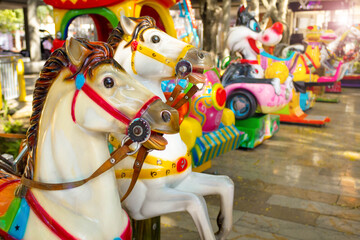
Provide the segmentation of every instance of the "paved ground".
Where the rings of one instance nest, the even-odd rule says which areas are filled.
[[[25,75],[26,89],[27,98],[26,96],[26,102],[19,102],[16,100],[9,100],[8,103],[11,109],[15,109],[16,111],[14,115],[12,116],[15,120],[16,119],[20,120],[24,122],[25,126],[28,126],[29,119],[32,109],[32,95],[34,88],[36,78],[37,80],[38,74],[27,74],[29,75]]]
[[[342,94],[327,94],[341,99],[339,104],[317,103],[308,114],[327,115],[332,121],[323,128],[304,126],[286,125],[282,124],[278,133],[274,137],[255,149],[247,151],[233,151],[213,160],[213,167],[206,172],[224,174],[230,176],[235,183],[234,220],[233,230],[228,239],[260,239],[264,240],[309,239],[319,240],[360,239],[360,162],[360,89],[344,89]],[[191,217],[187,213],[168,214],[161,218],[162,224],[162,230],[161,235],[163,240],[178,239],[194,240],[200,239]],[[206,197],[209,212],[214,224],[218,211],[219,201],[218,197]],[[20,104],[12,102],[18,109],[14,118],[26,116],[31,108],[30,102]],[[32,92],[35,75],[26,75],[28,95]],[[27,100],[31,101],[32,96],[30,94]]]
[[[307,113],[317,115],[328,115],[332,121],[323,128],[304,126],[286,125],[282,124],[278,133],[274,137],[255,149],[248,151],[233,151],[213,160],[213,166],[208,172],[229,175],[235,183],[234,220],[233,229],[228,239],[258,239],[267,240],[304,239],[319,240],[360,239],[360,93],[360,89],[343,89],[343,94],[328,94],[340,98],[341,102],[337,104],[325,103],[318,103]],[[162,216],[162,239],[200,239],[190,215],[186,213],[179,213]],[[210,216],[214,223],[218,213],[219,199],[215,197],[207,197],[207,201]]]

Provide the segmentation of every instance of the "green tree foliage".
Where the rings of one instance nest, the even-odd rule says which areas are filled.
[[[53,8],[51,6],[47,5],[37,6],[37,16],[39,23],[47,23],[47,17],[50,16],[53,18]]]
[[[23,26],[24,22],[23,12],[22,9],[8,10],[0,10],[0,31],[3,32],[11,32],[15,30],[19,29]]]

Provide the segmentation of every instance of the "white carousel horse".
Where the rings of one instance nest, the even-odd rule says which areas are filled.
[[[121,239],[131,240],[130,220],[122,208],[113,166],[116,162],[110,158],[107,142],[109,132],[126,132],[136,116],[149,122],[152,131],[164,133],[178,133],[178,112],[165,104],[156,96],[133,79],[114,61],[112,48],[106,43],[90,43],[85,40],[70,39],[66,43],[66,47],[56,50],[48,60],[41,72],[34,92],[33,111],[27,136],[29,151],[28,165],[19,187],[6,216],[14,221],[4,225],[4,219],[1,215],[0,238],[7,239],[91,239],[98,240]],[[0,184],[0,208],[4,204],[6,192],[20,182],[2,171]],[[77,184],[79,179],[85,179],[105,164],[111,164],[103,174],[85,183]],[[162,120],[161,111],[167,111],[167,121]],[[14,211],[14,206],[21,207],[18,212]],[[5,177],[8,181],[3,183]]]
[[[232,180],[226,176],[216,176],[192,172],[191,163],[191,158],[184,143],[181,139],[179,134],[164,135],[168,142],[167,148],[163,151],[152,151],[146,159],[142,171],[133,191],[122,204],[132,218],[138,220],[150,218],[173,212],[186,211],[191,215],[199,232],[201,239],[215,239],[208,215],[206,203],[203,196],[208,195],[220,195],[221,201],[221,207],[218,219],[219,230],[216,234],[216,239],[225,239],[232,227],[232,214],[234,187]],[[113,30],[108,41],[116,50],[114,58],[122,65],[127,72],[165,101],[165,97],[161,89],[161,81],[174,78],[174,68],[179,59],[185,59],[191,62],[194,72],[191,73],[190,78],[202,79],[202,74],[196,74],[211,62],[208,55],[179,40],[174,38],[155,28],[155,21],[148,17],[136,19],[122,16],[117,28]],[[120,192],[123,195],[129,185],[134,159],[128,158],[116,166]]]
[[[351,27],[350,29],[339,36],[333,41],[330,43],[321,48],[321,63],[329,69],[333,69],[334,71],[334,67],[328,61],[335,56],[334,55],[334,54],[339,45],[345,40],[348,36],[356,40],[360,40],[360,30],[354,27]]]
[[[261,30],[259,24],[253,15],[246,10],[243,6],[239,8],[237,17],[236,26],[230,28],[227,40],[227,46],[231,52],[240,52],[244,59],[248,60],[255,61],[260,52],[257,46],[256,47],[256,42],[259,42],[267,46],[271,46],[275,45],[281,41],[282,37],[283,29],[283,25],[278,22],[274,23],[271,27],[265,30]]]

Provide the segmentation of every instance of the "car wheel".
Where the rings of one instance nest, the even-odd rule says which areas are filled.
[[[226,103],[226,107],[230,109],[234,112],[236,120],[243,120],[252,116],[253,116],[256,110],[257,105],[256,100],[252,94],[246,91],[242,90],[237,90],[239,91],[232,92],[227,99]]]

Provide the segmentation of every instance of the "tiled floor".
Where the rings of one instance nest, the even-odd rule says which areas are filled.
[[[340,98],[340,103],[318,103],[307,113],[317,115],[328,115],[332,120],[324,127],[316,127],[289,125],[282,124],[278,133],[274,137],[255,149],[246,151],[233,151],[213,160],[213,167],[206,172],[229,175],[235,184],[234,219],[233,229],[228,239],[260,239],[264,240],[309,239],[319,240],[360,239],[360,89],[351,89],[347,88],[340,94],[327,94],[327,96]],[[161,235],[163,240],[184,239],[200,239],[189,213],[176,213],[161,217],[162,225]],[[215,219],[218,213],[219,199],[215,197],[207,197],[208,209],[216,230]]]

